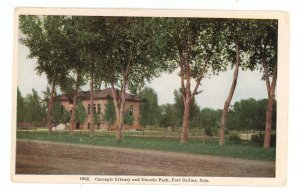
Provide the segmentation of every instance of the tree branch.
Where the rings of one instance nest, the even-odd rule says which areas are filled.
[[[268,95],[268,97],[270,97],[271,83],[270,85],[269,75],[269,71],[267,66],[266,61],[264,56],[262,56],[262,63],[264,71],[264,76],[266,83]]]

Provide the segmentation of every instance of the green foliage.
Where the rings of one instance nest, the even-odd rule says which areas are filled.
[[[47,16],[43,17],[28,15],[21,15],[19,19],[20,29],[25,36],[21,39],[23,44],[29,48],[30,52],[29,57],[37,59],[37,65],[36,70],[38,74],[45,73],[50,84],[51,83],[58,83],[62,79],[63,79],[68,71],[66,64],[66,56],[63,54],[66,49],[66,43],[64,33],[64,27],[66,22],[65,17],[61,16]]]
[[[177,111],[174,105],[170,104],[160,105],[160,118],[159,125],[166,128],[167,127],[175,127],[178,120],[177,119]]]
[[[173,124],[175,124],[177,126],[181,126],[183,121],[184,107],[183,103],[182,94],[180,90],[175,90],[174,92],[175,100],[174,109],[175,107],[177,118],[177,122]],[[190,127],[195,127],[199,126],[199,120],[200,110],[194,99],[193,98],[190,107],[190,115],[189,119],[190,123]]]
[[[251,27],[251,31],[255,31],[257,33],[252,34],[251,38],[253,40],[249,46],[251,48],[250,57],[250,64],[252,68],[255,68],[259,70],[264,73],[263,79],[269,78],[273,76],[273,72],[275,71],[277,67],[278,35],[278,21],[276,20],[253,20],[252,23]],[[268,74],[265,74],[263,67],[263,60],[267,66],[268,72]]]
[[[20,122],[24,122],[26,119],[26,106],[24,98],[23,98],[21,93],[18,87],[17,88],[17,120],[18,124]]]
[[[160,33],[158,29],[160,27],[157,18],[124,17],[106,17],[106,30],[107,34],[106,37],[107,45],[109,45],[108,49],[106,49],[107,58],[106,63],[111,66],[109,68],[111,79],[121,88],[126,87],[134,94],[143,87],[146,80],[150,80],[153,76],[158,76],[164,68],[163,57],[163,53],[160,53],[159,46],[160,43],[157,38]]]
[[[267,99],[256,100],[252,98],[248,99],[247,99],[239,101],[234,104],[233,109],[229,111],[228,120],[228,124],[227,126],[229,130],[254,130],[252,129],[263,131],[265,127],[266,115],[267,103]],[[272,125],[275,130],[276,130],[276,116],[274,116],[272,121]],[[276,115],[276,100],[273,105],[273,115]]]
[[[206,128],[204,129],[205,135],[212,137],[213,135],[214,137],[214,133],[212,129],[210,128]]]
[[[201,73],[205,76],[211,75],[210,70],[215,74],[226,69],[227,64],[224,60],[223,47],[223,38],[215,38],[218,37],[222,37],[223,35],[220,27],[223,26],[223,19],[200,18],[164,18],[160,21],[163,28],[160,32],[161,44],[161,52],[165,54],[168,59],[169,65],[169,69],[173,70],[179,67],[179,61],[183,61],[183,56],[179,55],[185,55],[186,64],[190,64],[190,72],[182,72],[186,78],[187,73],[190,73],[192,79],[198,79]]]
[[[36,90],[32,89],[32,94],[29,94],[25,99],[27,116],[26,117],[26,121],[29,122],[36,123],[40,125],[42,125],[45,123],[46,113],[46,107],[43,103]]]
[[[108,122],[109,125],[115,124],[114,123],[116,119],[116,115],[114,105],[112,101],[113,100],[108,100],[106,104],[105,105],[105,112],[103,116],[105,121]]]
[[[76,108],[75,121],[78,123],[83,124],[85,121],[87,117],[87,113],[82,103],[83,102],[78,102],[76,107],[78,108]]]
[[[55,100],[53,104],[52,117],[52,119],[55,123],[57,125],[63,122],[62,120],[63,116],[62,118],[63,114],[63,109],[60,101],[56,100]]]
[[[251,137],[251,141],[259,146],[263,146],[264,142],[264,132],[260,132],[260,133],[252,135]],[[271,133],[271,137],[270,146],[272,147],[276,147],[276,133]]]
[[[146,88],[139,92],[138,96],[143,100],[140,110],[141,120],[140,118],[140,123],[142,126],[153,125],[158,125],[159,119],[159,113],[158,100],[156,92],[151,88],[146,87]]]
[[[240,135],[237,131],[233,131],[229,133],[229,142],[233,144],[240,144],[242,141],[240,137]]]
[[[220,126],[220,124],[219,124],[222,112],[221,110],[214,110],[209,108],[205,108],[201,110],[200,115],[200,124],[201,128],[204,128],[205,130],[206,135],[210,136],[217,135],[218,130]]]
[[[70,112],[68,111],[64,108],[63,107],[63,111],[62,118],[61,119],[62,123],[67,124],[69,121],[70,123]]]
[[[98,113],[94,113],[94,123],[96,124],[100,122],[100,115]]]
[[[127,111],[124,116],[124,124],[126,124],[131,126],[132,125],[134,121],[134,117],[133,116],[130,112],[131,111]]]

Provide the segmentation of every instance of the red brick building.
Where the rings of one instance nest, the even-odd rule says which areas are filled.
[[[112,89],[108,87],[108,89],[99,90],[95,90],[94,95],[94,108],[91,107],[90,98],[90,91],[80,91],[78,98],[82,103],[85,109],[88,116],[85,122],[81,127],[79,123],[76,123],[76,129],[90,129],[91,113],[92,110],[99,115],[100,119],[99,123],[95,123],[95,129],[109,129],[114,130],[116,125],[109,126],[108,124],[103,118],[105,111],[106,104],[109,100],[113,100]],[[141,128],[140,123],[140,108],[142,101],[141,99],[133,95],[126,93],[125,96],[126,101],[125,102],[125,107],[124,112],[129,112],[133,117],[133,124],[130,126],[124,124],[124,129],[137,129]],[[73,104],[72,99],[70,101],[66,95],[60,95],[58,97],[65,109],[71,112]],[[120,98],[121,94],[119,90],[116,90],[117,97]]]

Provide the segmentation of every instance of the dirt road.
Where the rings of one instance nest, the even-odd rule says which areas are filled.
[[[217,176],[240,177],[275,177],[275,162],[265,161],[257,161],[224,157],[197,155],[178,153],[145,150],[122,148],[115,148],[96,146],[47,142],[27,140],[17,140],[16,163],[16,174],[78,174],[82,175],[86,174],[93,175],[130,175],[153,176]]]

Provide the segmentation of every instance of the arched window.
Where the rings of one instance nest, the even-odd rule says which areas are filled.
[[[99,103],[97,106],[98,113],[100,116],[101,110],[101,105]]]
[[[97,105],[93,104],[93,110],[95,115],[97,111],[96,110],[96,106]]]
[[[133,107],[134,106],[130,105],[129,110],[129,115],[132,116],[133,114]]]
[[[87,111],[89,115],[91,112],[91,106],[92,105],[88,104],[88,111]]]

